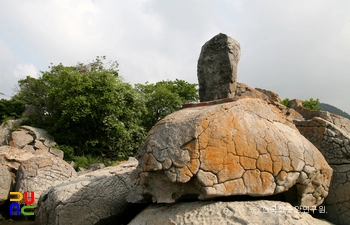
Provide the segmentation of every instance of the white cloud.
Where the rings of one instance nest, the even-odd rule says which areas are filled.
[[[28,76],[36,78],[38,78],[38,73],[36,68],[33,64],[29,63],[22,63],[17,65],[15,70],[14,71],[14,76],[19,79],[22,79]]]
[[[17,78],[13,77],[13,72],[18,62],[18,60],[15,56],[12,50],[0,39],[0,92],[4,94],[7,98],[13,94],[12,87],[13,89],[17,82]],[[1,98],[5,96],[0,96],[0,98]]]
[[[165,1],[161,0],[135,0],[131,1],[111,0],[17,0],[5,1],[1,0],[0,15],[0,50],[8,49],[0,52],[0,92],[17,82],[13,71],[24,73],[29,70],[31,64],[38,70],[46,70],[50,63],[72,65],[78,62],[89,62],[97,56],[106,55],[108,59],[117,60],[120,65],[120,74],[128,81],[133,83],[154,82],[165,79],[184,79],[190,82],[197,82],[197,62],[201,47],[210,38],[220,32],[226,33],[241,43],[242,55],[238,68],[238,80],[252,86],[257,86],[275,91],[283,97],[316,98],[331,104],[345,105],[344,110],[350,112],[350,106],[345,96],[350,96],[350,90],[347,86],[350,82],[349,70],[350,58],[350,1],[319,1],[289,0],[285,1],[271,0],[232,1],[192,0]]]

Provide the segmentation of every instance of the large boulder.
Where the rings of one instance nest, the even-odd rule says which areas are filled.
[[[316,146],[322,153],[327,161],[331,165],[350,164],[350,134],[332,123],[320,117],[315,117],[309,120],[295,120],[294,122],[301,134],[302,134]]]
[[[325,200],[324,205],[327,211],[327,214],[323,214],[326,219],[338,225],[350,225],[350,164],[344,164],[342,165],[331,165],[333,169],[333,173],[332,182],[329,190],[329,194]]]
[[[220,33],[211,39],[203,45],[198,61],[197,73],[199,86],[199,93],[200,101],[208,101],[232,97],[235,96],[237,75],[237,67],[241,54],[240,46],[238,42],[225,34]]]
[[[45,151],[36,151],[35,157],[29,159],[21,162],[16,175],[16,185],[15,190],[22,193],[27,192],[35,192],[35,200],[33,204],[36,205],[41,193],[51,186],[56,185],[77,176],[76,171],[68,163],[61,159]]]
[[[36,224],[41,225],[51,224],[64,225],[107,224],[122,224],[123,220],[129,214],[133,214],[130,208],[131,204],[127,203],[125,199],[133,185],[130,179],[130,172],[136,168],[138,161],[134,158],[130,158],[129,161],[113,167],[108,167],[82,175],[70,181],[51,187],[41,195],[36,210]]]
[[[8,198],[12,182],[12,179],[10,174],[7,168],[7,167],[4,166],[0,164],[0,205],[2,205]]]
[[[269,196],[292,190],[294,199],[296,205],[313,206],[321,204],[328,193],[332,170],[318,149],[302,136],[292,123],[285,119],[283,112],[275,106],[257,98],[243,98],[233,102],[209,106],[186,108],[169,115],[155,125],[149,133],[144,144],[138,152],[139,165],[133,174],[133,178],[138,186],[128,197],[128,201],[134,202],[151,201],[161,203],[170,203],[186,198],[212,199],[216,197],[236,195],[263,196]]]
[[[45,150],[38,150],[33,153],[29,150],[16,148],[9,146],[0,146],[0,163],[9,173],[11,177],[11,188],[7,191],[13,191],[26,192],[26,191],[35,193],[35,205],[42,191],[46,190],[50,186],[62,182],[72,177],[76,177],[76,173],[73,167],[60,158],[59,158]],[[9,196],[5,194],[2,196]]]
[[[293,100],[292,104],[298,111],[302,113],[306,120],[295,120],[294,123],[303,135],[313,143],[322,153],[329,164],[333,169],[333,175],[329,191],[329,195],[325,200],[324,204],[328,213],[324,214],[325,218],[334,223],[343,225],[350,224],[350,135],[348,131],[350,127],[350,120],[337,115],[326,112],[310,110],[301,107],[298,100]]]
[[[148,225],[187,224],[200,225],[223,224],[238,225],[257,224],[261,224],[308,225],[332,225],[329,222],[314,218],[309,214],[302,212],[296,208],[285,202],[271,201],[231,202],[220,202],[207,201],[203,202],[190,202],[164,205],[160,204],[154,204],[149,206],[131,221],[129,225]]]

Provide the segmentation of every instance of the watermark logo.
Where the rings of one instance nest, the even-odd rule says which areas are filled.
[[[18,192],[10,192],[10,202],[12,202],[10,205],[10,215],[13,216],[20,216],[21,214],[25,216],[30,216],[34,215],[34,206],[30,205],[34,203],[34,192],[29,192],[24,192],[24,199],[22,193]],[[25,205],[21,207],[19,203],[23,198]],[[29,193],[30,193],[30,199],[29,197]]]

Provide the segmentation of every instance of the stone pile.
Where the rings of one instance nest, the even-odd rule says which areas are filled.
[[[52,148],[56,144],[53,139],[45,130],[28,126],[22,126],[16,131],[8,133],[7,145],[0,146],[0,161],[1,175],[0,180],[2,181],[0,187],[0,204],[3,204],[9,197],[9,192],[14,191],[23,193],[26,192],[34,192],[35,200],[33,205],[36,205],[41,193],[49,187],[53,185],[61,183],[64,181],[77,176],[76,171],[68,163],[63,160],[63,152],[60,150]],[[11,179],[8,179],[9,175]]]
[[[49,152],[57,156],[63,160],[64,155],[63,151],[53,148],[57,143],[53,141],[53,137],[49,134],[45,130],[28,126],[21,126],[18,130],[12,132],[9,138],[9,145],[16,148],[25,150],[32,153],[35,153],[35,151],[40,151]]]

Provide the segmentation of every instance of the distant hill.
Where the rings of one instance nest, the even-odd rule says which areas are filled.
[[[323,111],[327,111],[331,113],[339,115],[344,117],[350,119],[350,115],[347,113],[341,110],[334,106],[324,103],[319,103],[317,106]]]

